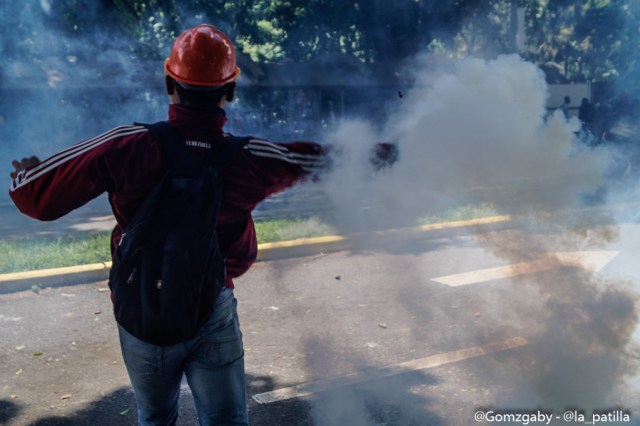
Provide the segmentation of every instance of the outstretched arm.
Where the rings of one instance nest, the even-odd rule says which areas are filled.
[[[321,179],[323,175],[332,169],[334,162],[334,158],[341,155],[339,148],[333,145],[308,142],[274,143],[266,140],[252,139],[246,149],[255,162],[256,167],[263,171],[263,176],[268,179],[272,179],[269,193],[278,192],[291,186],[300,181]],[[393,143],[376,143],[370,148],[369,161],[376,171],[389,167],[397,161],[399,155],[397,145]]]
[[[139,126],[120,126],[93,138],[71,146],[40,162],[34,157],[14,163],[16,170],[9,193],[15,204],[21,212],[33,218],[45,221],[54,220],[85,204],[109,189],[113,180],[111,164],[122,165],[122,149],[110,151],[114,159],[108,160],[107,149],[116,145],[124,147],[134,145],[125,143],[147,132],[146,128]]]

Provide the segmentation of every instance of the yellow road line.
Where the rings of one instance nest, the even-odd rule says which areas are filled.
[[[472,347],[392,365],[371,371],[347,375],[336,378],[329,379],[283,388],[269,392],[253,395],[253,399],[257,402],[263,404],[307,396],[319,392],[401,374],[413,371],[437,367],[448,364],[524,346],[529,343],[524,337],[515,337],[507,340]]]
[[[69,274],[93,272],[104,270],[105,271],[111,268],[112,262],[104,262],[102,263],[89,264],[66,267],[30,271],[10,273],[0,275],[0,283],[4,282],[51,277]]]
[[[336,247],[352,238],[356,238],[362,234],[350,234],[343,236],[333,235],[268,243],[262,243],[258,245],[259,260],[263,260],[268,258],[270,252],[276,253],[288,249],[293,249],[306,247],[319,249],[324,246],[326,251]],[[5,282],[61,276],[67,274],[97,272],[111,267],[111,262],[100,263],[22,272],[0,274],[0,283]],[[425,225],[416,227],[381,231],[375,234],[395,233],[439,230],[510,221],[511,216],[494,216],[485,218]]]
[[[331,235],[332,236],[327,236],[307,238],[285,241],[266,243],[262,243],[258,245],[258,251],[267,251],[273,249],[296,247],[304,245],[313,245],[340,242],[344,241],[345,237],[341,236]]]
[[[586,251],[582,252],[566,252],[550,253],[537,260],[506,265],[433,278],[431,280],[453,287],[462,286],[506,278],[510,278],[523,275],[552,270],[564,266],[570,266],[584,269],[593,272],[598,272],[619,254],[619,251]]]
[[[467,272],[434,278],[431,280],[453,287],[462,286],[506,278],[509,278],[532,273],[550,270],[562,265],[555,261],[548,259],[543,259],[530,262],[525,262]]]
[[[442,223],[431,224],[423,225],[416,228],[423,231],[454,228],[459,227],[472,226],[510,221],[512,217],[508,215],[501,215],[499,216],[494,216],[490,217],[467,220],[446,222]]]

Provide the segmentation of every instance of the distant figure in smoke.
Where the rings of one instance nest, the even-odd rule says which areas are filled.
[[[593,127],[595,119],[595,108],[593,104],[589,102],[588,98],[582,98],[581,104],[579,108],[579,112],[578,117],[581,122],[585,128],[592,132],[593,132]]]
[[[560,105],[559,109],[561,109],[563,113],[565,118],[569,118],[569,110],[571,102],[570,96],[565,96],[564,99],[563,103]]]
[[[245,146],[231,160],[221,174],[223,189],[216,229],[219,248],[225,259],[226,279],[216,299],[211,301],[213,313],[193,338],[174,345],[155,345],[134,336],[119,324],[120,343],[124,360],[136,397],[140,425],[171,425],[176,423],[181,379],[185,374],[191,388],[201,424],[249,424],[245,396],[245,379],[242,338],[237,317],[233,279],[245,273],[256,260],[257,242],[251,211],[264,199],[297,183],[314,178],[329,165],[331,147],[310,142],[273,143],[263,139],[250,138]],[[115,260],[127,226],[141,208],[146,197],[169,168],[170,161],[157,136],[142,125],[124,125],[75,145],[41,162],[34,157],[12,162],[15,168],[10,194],[15,204],[23,213],[40,220],[54,220],[82,206],[106,191],[117,223],[112,233],[112,255]],[[201,25],[187,30],[177,37],[165,66],[166,91],[170,99],[168,122],[182,137],[181,149],[191,156],[203,156],[226,141],[223,127],[227,121],[224,108],[233,99],[240,70],[236,65],[234,46],[226,35],[210,25]],[[394,162],[396,156],[395,146],[378,143],[372,151],[371,162],[378,168]],[[179,323],[183,318],[170,318]],[[112,293],[112,301],[119,298]]]

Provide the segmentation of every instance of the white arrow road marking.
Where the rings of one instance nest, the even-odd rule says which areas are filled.
[[[263,404],[306,396],[319,392],[401,374],[417,370],[432,368],[460,361],[527,345],[528,341],[522,337],[516,337],[506,340],[468,348],[392,365],[369,371],[347,375],[336,378],[329,379],[283,388],[269,392],[257,394],[252,397],[256,402]]]
[[[453,287],[474,284],[488,281],[528,274],[555,269],[564,266],[570,266],[585,269],[592,272],[598,272],[620,253],[617,251],[588,251],[586,252],[563,252],[547,254],[538,260],[485,269],[433,278],[431,280]]]

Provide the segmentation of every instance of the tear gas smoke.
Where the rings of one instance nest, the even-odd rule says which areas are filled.
[[[454,71],[435,76],[424,62],[416,66],[416,88],[405,92],[402,106],[382,126],[356,120],[346,122],[329,138],[342,148],[337,168],[327,180],[326,189],[334,201],[340,226],[346,227],[374,220],[376,226],[414,223],[417,218],[434,209],[465,205],[476,202],[491,202],[498,211],[525,215],[527,219],[516,232],[487,232],[477,237],[486,250],[510,264],[529,260],[542,253],[600,248],[617,240],[620,231],[610,215],[574,210],[584,204],[585,197],[604,185],[611,160],[608,150],[587,148],[575,138],[580,124],[574,119],[567,121],[559,112],[548,116],[545,107],[547,89],[543,74],[537,67],[515,56],[499,56],[496,60],[466,59],[457,64]],[[517,283],[522,292],[540,300],[540,306],[524,308],[521,299],[508,301],[514,312],[500,312],[496,321],[512,318],[514,329],[533,333],[530,356],[516,364],[519,391],[506,398],[499,395],[495,403],[510,407],[528,408],[540,406],[556,409],[576,406],[589,411],[616,403],[614,393],[624,392],[624,380],[636,373],[637,361],[632,354],[635,343],[632,337],[638,321],[636,297],[627,282],[618,279],[562,268],[548,274],[533,274]],[[394,140],[399,146],[399,161],[383,174],[372,174],[365,160],[372,140]],[[500,295],[486,296],[486,304],[498,304]]]
[[[328,139],[342,147],[339,166],[329,179],[326,187],[338,206],[372,203],[388,207],[380,211],[381,219],[390,224],[403,223],[424,214],[435,207],[457,206],[474,201],[491,201],[505,211],[549,210],[578,205],[581,196],[596,189],[601,182],[607,158],[601,152],[584,149],[574,143],[574,132],[580,127],[576,119],[567,122],[558,114],[546,117],[545,103],[547,92],[543,74],[538,68],[516,56],[502,56],[495,60],[468,59],[460,62],[454,73],[442,75],[434,80],[431,72],[416,75],[416,88],[406,94],[398,111],[381,131],[363,121],[351,121],[344,124]],[[398,163],[384,174],[374,176],[366,166],[367,153],[372,141],[389,140],[398,143],[400,155]],[[362,209],[348,209],[350,218]],[[416,69],[424,69],[426,64],[419,64]]]
[[[51,2],[44,1],[20,3],[4,2],[0,8],[0,20],[4,29],[0,50],[5,61],[0,73],[0,141],[0,175],[7,178],[11,169],[11,160],[34,155],[44,158],[70,145],[101,133],[115,126],[137,121],[157,120],[160,105],[165,105],[161,87],[162,70],[160,66],[139,61],[131,53],[132,41],[120,35],[123,31],[114,29],[100,4],[94,3],[82,9],[83,27],[70,32],[63,31],[54,17]],[[7,193],[3,190],[0,199],[8,199]]]
[[[12,160],[35,155],[43,159],[73,144],[102,133],[116,126],[138,122],[154,122],[165,118],[168,101],[164,88],[162,60],[169,52],[170,46],[162,42],[161,38],[144,43],[134,40],[119,28],[112,11],[96,1],[80,10],[65,10],[80,22],[71,30],[60,23],[67,18],[61,10],[62,6],[46,0],[26,3],[4,2],[0,5],[0,23],[4,29],[0,47],[0,54],[5,58],[0,73],[0,175],[8,179]],[[183,24],[192,25],[210,21],[204,15],[185,10]],[[153,22],[156,36],[166,30],[161,22]],[[240,117],[245,108],[241,103],[230,108]],[[255,130],[250,121],[241,129],[251,135]],[[0,192],[0,201],[8,201],[7,191]],[[235,132],[232,119],[229,131]]]
[[[392,92],[396,109],[385,122],[374,124],[361,120],[347,121],[325,139],[338,147],[334,170],[323,186],[334,202],[337,227],[346,231],[366,227],[413,224],[416,218],[433,211],[479,202],[492,202],[499,211],[522,213],[533,219],[520,231],[501,234],[486,234],[480,239],[486,249],[508,261],[519,261],[532,254],[596,247],[619,238],[616,225],[593,228],[593,218],[574,214],[558,222],[557,210],[579,206],[584,196],[598,189],[611,162],[606,151],[575,144],[576,121],[568,121],[556,114],[548,117],[545,108],[547,88],[541,71],[516,56],[501,56],[494,60],[469,59],[459,62],[451,73],[437,74],[424,59],[415,65],[415,87]],[[163,117],[166,100],[163,93],[161,63],[142,64],[129,55],[131,41],[116,39],[121,30],[98,25],[97,7],[85,9],[87,27],[81,38],[65,35],[45,24],[53,2],[42,0],[38,2],[4,2],[0,9],[0,21],[13,32],[4,31],[0,54],[9,59],[0,74],[3,93],[0,109],[0,176],[8,176],[11,159],[34,154],[44,156],[128,120],[149,121]],[[605,400],[623,377],[634,372],[628,350],[637,321],[636,300],[619,281],[563,269],[538,279],[528,276],[523,293],[539,296],[542,304],[524,309],[514,300],[514,311],[499,314],[514,319],[514,328],[535,322],[531,357],[514,366],[526,383],[512,399],[495,401],[513,406],[521,402],[531,403],[576,404],[586,409]],[[376,416],[366,410],[393,394],[388,389],[364,396],[345,392],[312,410],[330,418],[318,418],[318,424],[339,424],[348,414],[361,410],[353,424],[370,424]],[[400,154],[397,164],[381,173],[373,174],[367,160],[372,141],[397,142]],[[324,365],[322,353],[333,343],[311,335],[306,348],[317,353],[308,359],[308,368],[321,376],[331,375],[331,366]],[[186,11],[184,21],[194,24],[207,20]],[[29,45],[34,58],[20,59],[19,49]],[[103,81],[115,81],[119,88],[99,86]],[[233,106],[236,114],[242,114],[241,106]],[[353,366],[363,365],[354,359]],[[149,87],[141,91],[132,88]]]
[[[522,302],[513,299],[512,306],[517,306],[521,317],[514,322],[519,328],[531,330],[535,336],[529,357],[519,361],[518,367],[525,377],[525,384],[520,387],[521,394],[517,393],[499,402],[507,406],[536,405],[555,408],[579,407],[588,411],[621,404],[620,393],[624,392],[625,380],[630,379],[637,371],[637,361],[633,355],[635,343],[632,336],[638,322],[637,296],[627,281],[607,275],[561,268],[544,275],[533,274],[517,283],[524,293],[532,290],[536,298],[544,302],[538,307],[522,315]],[[487,249],[512,262],[521,261],[524,254],[551,253],[567,250],[582,250],[597,249],[618,239],[618,228],[614,225],[598,226],[593,223],[582,224],[592,229],[586,231],[568,223],[557,223],[563,219],[557,217],[551,225],[548,218],[532,218],[532,225],[513,233],[485,234],[479,239]],[[549,229],[545,234],[539,234],[543,228]]]

